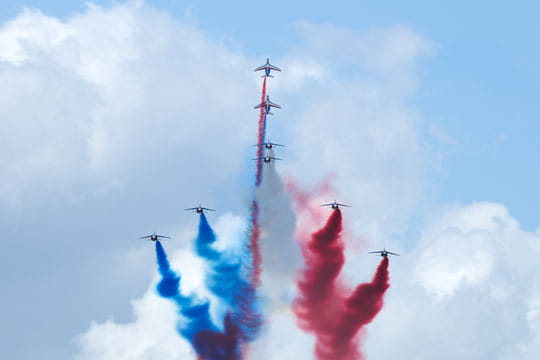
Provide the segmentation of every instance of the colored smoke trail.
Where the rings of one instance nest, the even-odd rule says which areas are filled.
[[[225,321],[225,329],[234,328],[234,333],[233,331],[227,341],[231,343],[234,339],[238,343],[240,338],[248,341],[254,339],[258,333],[261,321],[258,306],[255,295],[255,291],[251,285],[242,276],[241,270],[242,270],[241,264],[242,258],[238,258],[237,254],[231,254],[216,250],[213,246],[217,239],[215,233],[209,224],[204,213],[200,214],[199,230],[195,243],[197,254],[206,260],[209,266],[206,272],[205,282],[209,290],[224,302],[228,311]],[[238,338],[232,337],[233,332]],[[226,322],[230,322],[229,326]]]
[[[195,241],[196,251],[198,255],[206,260],[209,266],[206,272],[205,282],[209,290],[229,305],[233,303],[233,296],[240,280],[240,264],[239,259],[235,257],[216,250],[213,246],[217,239],[213,230],[209,224],[205,214],[201,213],[197,237]]]
[[[303,243],[303,254],[305,261],[305,267],[297,283],[300,293],[295,303],[295,312],[301,328],[316,335],[315,355],[318,360],[359,360],[364,359],[360,350],[360,339],[358,335],[361,329],[372,321],[382,308],[384,294],[389,287],[388,258],[383,258],[379,265],[371,282],[361,284],[348,296],[349,291],[339,282],[338,277],[344,264],[344,246],[340,237],[342,230],[342,212],[338,209],[333,211],[323,228],[312,234],[310,238]],[[308,200],[302,199],[306,204]]]
[[[250,223],[248,243],[242,248],[241,256],[240,281],[236,290],[234,299],[235,309],[235,321],[241,328],[241,334],[244,340],[248,342],[252,341],[258,336],[263,322],[257,292],[257,288],[260,284],[260,266],[261,262],[260,258],[259,239],[258,212],[257,202],[253,200],[252,217]]]
[[[262,258],[260,248],[260,237],[259,210],[259,206],[257,200],[253,200],[252,203],[250,224],[250,228],[249,232],[250,234],[249,251],[251,255],[251,261],[252,265],[250,271],[249,270],[251,283],[257,289],[260,285],[260,279]]]
[[[238,360],[242,359],[241,350],[238,343],[239,333],[239,328],[232,322],[230,314],[226,314],[224,321],[224,332],[219,332],[208,330],[204,330],[198,333],[196,337],[195,336],[194,346],[197,352],[199,360]]]
[[[169,261],[160,241],[156,241],[156,253],[159,272],[162,277],[157,286],[157,290],[160,296],[171,300],[176,304],[181,315],[186,317],[188,321],[180,330],[181,334],[189,340],[192,341],[196,333],[205,329],[216,329],[210,318],[209,309],[209,303],[206,301],[201,302],[192,296],[185,296],[180,293],[180,283],[181,279],[180,275],[173,271],[170,267]]]
[[[265,107],[264,106],[260,108],[260,110],[258,125],[258,140],[257,144],[263,144],[265,141],[266,117]],[[259,187],[262,180],[263,162],[260,158],[263,157],[264,146],[258,146],[257,149],[257,157],[256,155],[257,160],[256,175],[256,186]],[[266,97],[266,76],[263,81],[261,97],[261,103],[265,101]]]
[[[336,283],[336,279],[339,274],[344,263],[343,244],[340,238],[342,227],[342,215],[339,209],[332,212],[324,227],[312,235],[308,243],[303,244],[303,254],[305,259],[306,267],[302,273],[298,283],[300,294],[295,303],[295,312],[303,329],[315,333],[318,337],[325,336],[329,325],[335,315],[335,308],[338,298],[339,287]]]
[[[240,309],[240,321],[253,335],[250,340],[254,339],[260,328],[262,321],[260,313],[253,311],[257,306],[258,299],[257,298],[256,290],[260,285],[261,263],[262,263],[260,247],[259,207],[256,197],[252,202],[250,218],[250,224],[248,234],[249,238],[245,255],[242,260],[242,271],[249,284],[245,284],[245,288],[240,292],[243,296],[237,298]],[[257,144],[263,144],[265,140],[266,115],[264,107],[261,107],[259,115],[258,128]],[[255,181],[256,188],[259,186],[262,180],[263,162],[260,158],[263,157],[263,146],[257,146],[257,161]],[[266,76],[263,81],[261,97],[261,103],[265,101],[266,97]]]
[[[156,253],[158,268],[161,278],[157,285],[157,291],[159,295],[172,301],[177,305],[179,314],[183,319],[179,320],[178,329],[179,333],[190,342],[192,346],[201,360],[232,360],[241,359],[241,355],[240,348],[237,341],[231,341],[231,339],[236,339],[238,330],[236,326],[230,322],[228,314],[226,317],[224,331],[220,331],[211,320],[209,309],[210,305],[208,301],[199,301],[193,296],[185,296],[180,293],[180,286],[181,276],[172,270],[164,249],[159,241],[156,241]]]
[[[389,287],[389,274],[388,269],[389,261],[388,257],[383,257],[377,269],[371,282],[365,283],[358,285],[350,297],[346,299],[341,310],[333,329],[332,335],[317,343],[317,347],[316,352],[319,359],[324,360],[342,359],[347,360],[360,360],[364,358],[359,349],[359,340],[356,336],[361,328],[370,323],[380,311],[383,306],[383,298],[385,293]]]

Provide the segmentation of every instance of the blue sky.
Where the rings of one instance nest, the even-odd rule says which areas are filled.
[[[540,226],[540,170],[538,166],[540,120],[540,46],[538,42],[540,5],[532,0],[498,5],[485,1],[470,2],[456,1],[443,5],[428,1],[332,2],[332,6],[326,3],[274,1],[270,3],[232,1],[224,2],[158,0],[150,5],[174,19],[192,24],[218,49],[220,44],[229,49],[224,53],[237,55],[251,68],[268,56],[286,60],[305,45],[301,24],[332,25],[362,34],[371,29],[403,24],[412,29],[430,44],[427,54],[415,57],[413,73],[418,88],[396,100],[414,116],[419,142],[407,142],[428,152],[425,177],[420,188],[427,206],[406,216],[400,212],[395,216],[422,218],[406,229],[407,236],[416,236],[425,230],[415,227],[425,220],[423,210],[486,201],[503,204],[524,230],[533,231]],[[87,174],[66,158],[65,163],[76,170],[59,171],[53,180],[45,177],[45,185],[31,183],[23,205],[14,206],[0,197],[0,228],[6,229],[3,245],[14,243],[14,248],[0,255],[4,283],[8,290],[2,300],[7,323],[19,325],[0,327],[0,338],[9,338],[11,358],[35,359],[38,349],[41,359],[71,359],[65,348],[74,336],[85,331],[92,319],[100,323],[111,316],[116,320],[127,321],[134,317],[127,304],[145,291],[152,276],[153,254],[133,245],[133,238],[147,231],[179,232],[177,221],[186,226],[194,224],[180,214],[180,209],[201,202],[242,214],[246,193],[243,175],[250,166],[245,160],[218,174],[208,163],[217,155],[204,147],[199,153],[198,139],[205,135],[206,128],[186,131],[199,137],[169,141],[162,148],[155,141],[169,129],[164,125],[162,132],[150,133],[148,142],[135,129],[134,138],[142,143],[124,145],[111,162],[119,171],[102,170],[111,179],[110,183],[100,178],[78,176],[78,172]],[[86,11],[85,1],[6,1],[0,3],[0,21],[16,19],[24,7],[36,8],[48,16],[65,20]],[[309,113],[301,94],[287,89],[287,82],[277,85],[275,97],[283,103],[301,100],[294,113],[299,118]],[[250,86],[234,85],[251,81],[236,69],[232,75],[223,75],[222,80],[237,91],[238,108],[242,107]],[[243,142],[248,136],[240,129],[221,151],[225,159],[247,154]],[[356,68],[345,61],[337,60],[336,83],[350,85],[346,80],[358,76],[346,72]],[[208,189],[204,193],[188,190],[188,176],[196,172],[206,175],[196,185]],[[401,163],[388,161],[382,174],[407,177],[407,169],[392,170]],[[167,156],[184,140],[190,156]],[[331,92],[322,84],[309,91],[318,99]],[[283,110],[288,125],[278,124],[276,128],[295,127],[296,118]],[[61,83],[72,87],[79,90],[77,80],[66,74]],[[293,130],[286,132],[286,140],[293,141],[300,132]],[[46,62],[32,70],[47,73],[50,63]],[[403,164],[412,166],[410,173],[419,173],[414,161],[404,160]],[[171,52],[166,64],[183,61]],[[198,114],[189,108],[181,108],[186,118]],[[35,351],[28,347],[25,336],[35,339]],[[49,327],[50,322],[62,316],[62,326]],[[135,161],[121,152],[139,151]],[[218,104],[226,119],[231,108]],[[203,112],[210,119],[221,119],[218,114]],[[69,112],[83,116],[85,107]],[[293,144],[285,154],[294,159]],[[99,5],[109,6],[111,1],[94,1]],[[207,76],[222,76],[214,68]],[[12,254],[24,253],[28,258],[22,260]],[[370,146],[358,152],[369,156]],[[201,85],[211,82],[201,74]],[[395,244],[413,249],[415,244]],[[83,281],[86,287],[70,286]],[[358,227],[372,220],[361,219]],[[256,99],[254,95],[245,102],[251,104]],[[76,180],[57,181],[63,177]],[[30,98],[28,108],[35,107]]]

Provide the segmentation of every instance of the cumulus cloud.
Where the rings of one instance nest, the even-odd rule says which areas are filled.
[[[177,22],[164,13],[151,9],[138,1],[105,9],[90,4],[85,13],[62,21],[33,10],[26,10],[16,18],[4,24],[0,32],[0,75],[3,80],[0,93],[4,105],[0,109],[2,179],[0,183],[0,199],[18,204],[45,191],[73,197],[101,188],[121,186],[142,167],[147,167],[149,172],[164,168],[157,158],[183,153],[212,144],[221,144],[221,156],[226,159],[242,156],[248,134],[252,93],[252,74],[245,71],[249,64],[244,56],[206,38],[204,33],[188,22]],[[193,167],[185,160],[179,163],[189,170],[198,170],[203,174],[212,172],[217,181],[223,180],[229,170],[239,172],[242,166],[231,161],[214,161],[211,149],[197,153],[201,166]]]
[[[538,281],[540,273],[535,263],[540,253],[540,234],[524,231],[502,204],[480,202],[465,206],[453,206],[427,225],[415,250],[408,254],[408,259],[394,259],[391,265],[392,285],[384,311],[372,326],[367,344],[369,359],[407,358],[422,359],[454,359],[458,358],[479,359],[509,359],[514,358],[533,359],[538,353]],[[378,346],[376,340],[385,338],[392,342],[392,346],[387,348]]]
[[[426,225],[418,243],[398,242],[422,202],[424,179],[429,156],[422,144],[420,129],[421,116],[407,103],[420,83],[415,71],[422,58],[432,53],[433,46],[412,28],[398,25],[360,31],[334,26],[304,22],[297,25],[303,40],[293,51],[271,60],[285,70],[269,83],[269,95],[284,108],[267,124],[271,140],[289,145],[277,155],[286,159],[277,170],[310,186],[330,176],[336,188],[336,197],[354,205],[344,216],[350,228],[345,278],[354,283],[369,279],[378,259],[359,261],[360,247],[354,245],[360,237],[372,246],[394,244],[405,255],[390,264],[392,282],[383,311],[368,330],[366,349],[369,359],[450,359],[533,358],[540,350],[540,303],[539,274],[534,264],[540,252],[540,234],[523,231],[502,204],[483,203],[452,207]],[[257,114],[250,108],[258,101],[259,78],[250,71],[261,60],[236,51],[213,39],[189,20],[173,18],[138,1],[105,8],[89,5],[84,13],[62,20],[29,9],[0,27],[0,202],[24,206],[40,197],[74,201],[101,191],[113,195],[126,188],[131,196],[143,192],[169,197],[167,190],[159,190],[158,176],[172,179],[166,184],[185,191],[186,203],[217,186],[249,187],[247,149],[255,137]],[[155,278],[146,293],[132,303],[134,320],[95,322],[78,339],[78,360],[131,359],[161,360],[193,357],[190,347],[175,333],[175,308],[154,294]],[[258,345],[256,359],[312,358],[313,338],[299,330],[286,301],[291,295],[289,285],[285,295],[269,307],[269,320]],[[185,245],[173,252],[172,264],[184,274],[184,288],[211,297],[202,287],[202,264]],[[223,241],[220,246],[232,245],[246,223],[228,214],[215,226]],[[298,263],[278,258],[280,251],[266,242],[263,251],[286,269],[265,283],[291,275]],[[282,215],[283,232],[265,233],[263,239],[276,244],[292,234],[292,213]],[[276,208],[290,206],[275,177],[278,195],[267,213],[269,223]],[[247,194],[221,192],[222,205]],[[142,179],[136,187],[126,186],[136,178]],[[184,230],[179,238],[189,240]]]

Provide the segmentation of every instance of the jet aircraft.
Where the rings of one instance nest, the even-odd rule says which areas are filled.
[[[325,204],[319,205],[325,207],[330,207],[334,210],[336,210],[340,208],[341,206],[346,207],[351,207],[348,205],[342,204],[335,201],[332,203]]]
[[[208,208],[203,207],[200,205],[197,207],[183,209],[186,211],[195,211],[195,212],[200,214],[204,213],[205,209],[207,211],[216,211],[216,210]]]
[[[388,257],[388,255],[391,255],[400,256],[399,254],[388,251],[383,248],[383,250],[381,251],[377,251],[369,252],[367,253],[374,254],[378,254],[383,257]]]
[[[265,74],[261,77],[272,77],[274,76],[270,75],[271,70],[281,72],[281,69],[269,63],[269,58],[267,58],[267,60],[265,64],[261,66],[254,69],[255,72],[258,71],[264,70]]]
[[[253,146],[262,147],[264,146],[265,149],[269,150],[273,148],[274,146],[278,146],[282,147],[285,146],[280,144],[269,142],[270,141],[260,144],[253,145]]]
[[[157,241],[162,238],[170,239],[170,237],[161,235],[158,235],[154,232],[153,234],[141,237],[138,239],[150,239],[152,241]]]
[[[276,108],[281,109],[281,106],[270,101],[269,96],[267,95],[265,100],[261,103],[255,106],[254,109],[263,108],[264,108],[265,114],[274,115],[271,111],[272,106],[273,107]]]
[[[266,163],[270,163],[273,160],[281,160],[283,159],[274,157],[267,153],[264,157],[255,158],[252,160],[262,160]]]

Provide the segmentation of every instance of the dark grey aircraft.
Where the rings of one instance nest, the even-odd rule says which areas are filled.
[[[262,160],[266,163],[270,163],[273,160],[282,160],[281,158],[277,158],[272,156],[267,152],[267,154],[263,157],[255,158],[252,160]]]
[[[367,253],[374,254],[378,254],[383,257],[388,257],[388,255],[391,255],[400,256],[399,254],[388,251],[383,248],[383,250],[381,251],[377,251],[369,252]]]
[[[273,148],[275,146],[283,147],[284,145],[279,144],[270,142],[269,141],[261,144],[252,145],[258,147],[263,147],[263,145],[265,149],[269,150]]]
[[[341,207],[350,207],[349,205],[338,203],[335,201],[332,203],[325,204],[319,205],[325,207],[330,207],[335,210],[339,209]]]
[[[138,239],[150,239],[152,241],[157,241],[162,238],[170,239],[170,237],[161,235],[158,235],[154,232],[153,234],[141,237]]]
[[[196,211],[194,212],[201,214],[205,212],[203,211],[216,211],[216,210],[208,208],[203,207],[200,205],[197,207],[196,207],[184,209],[186,211]]]

